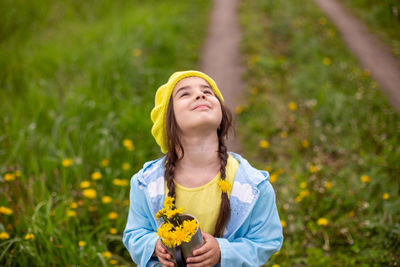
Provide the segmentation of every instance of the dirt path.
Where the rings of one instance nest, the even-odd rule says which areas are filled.
[[[207,37],[203,47],[202,55],[200,65],[201,70],[212,77],[216,82],[224,97],[225,102],[234,116],[235,107],[241,103],[242,93],[244,86],[241,75],[245,69],[241,66],[241,61],[239,47],[241,39],[241,34],[236,12],[239,0],[213,0],[213,5],[210,17]],[[238,140],[232,136],[228,141],[228,151],[240,152],[240,145]]]
[[[380,85],[385,92],[392,105],[400,112],[400,64],[391,52],[389,48],[381,42],[378,38],[371,34],[365,26],[348,11],[335,0],[314,0],[333,22],[339,30],[344,40],[347,44],[349,48],[359,59],[363,67],[370,70],[372,76]]]

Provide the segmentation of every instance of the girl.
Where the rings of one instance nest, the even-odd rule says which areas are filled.
[[[162,244],[156,233],[158,226],[155,215],[162,207],[166,196],[174,197],[177,207],[185,207],[185,213],[192,214],[199,220],[204,240],[203,246],[193,251],[193,256],[186,259],[187,266],[262,266],[269,257],[280,249],[283,241],[282,229],[275,202],[275,193],[269,181],[269,173],[253,168],[241,155],[226,152],[225,139],[231,125],[231,114],[224,105],[224,100],[215,82],[207,75],[198,71],[184,71],[175,73],[156,91],[155,106],[150,114],[153,122],[152,133],[165,156],[159,159],[145,163],[143,168],[131,178],[130,205],[127,223],[123,236],[123,241],[133,260],[140,266],[175,266],[171,256]]]

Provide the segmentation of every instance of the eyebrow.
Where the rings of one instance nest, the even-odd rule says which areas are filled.
[[[189,86],[184,86],[180,88],[179,88],[175,94],[175,96],[182,90],[188,89],[191,87]],[[207,88],[211,89],[212,88],[208,85],[200,85],[201,88]]]

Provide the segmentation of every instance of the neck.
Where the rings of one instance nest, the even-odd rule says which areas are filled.
[[[218,137],[216,132],[211,132],[211,133],[199,135],[182,135],[180,139],[184,150],[184,157],[179,161],[177,165],[178,169],[187,168],[196,168],[200,169],[205,168],[217,168],[220,164],[218,153]]]

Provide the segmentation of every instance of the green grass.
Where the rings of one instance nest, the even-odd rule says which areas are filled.
[[[235,111],[239,114],[239,133],[246,149],[245,155],[260,168],[269,170],[276,193],[279,212],[284,225],[284,243],[281,252],[271,258],[269,263],[284,266],[394,266],[399,262],[400,204],[399,191],[400,163],[400,116],[389,103],[379,86],[371,78],[368,71],[361,68],[357,60],[348,50],[338,35],[335,27],[312,2],[289,0],[285,1],[261,1],[243,2],[240,9],[241,22],[244,32],[242,47],[248,66],[245,76],[248,86],[246,93],[249,102]]]
[[[348,8],[371,29],[374,34],[378,35],[384,42],[388,44],[392,51],[392,53],[400,59],[400,2],[395,0],[378,1],[368,0],[353,0],[347,1],[341,0],[340,2]]]
[[[12,215],[0,214],[0,231],[8,234],[9,238],[0,239],[0,266],[49,266],[54,265],[107,266],[111,264],[132,265],[130,258],[122,243],[122,232],[125,227],[128,209],[129,185],[119,185],[117,178],[126,181],[148,160],[160,156],[159,149],[150,134],[151,122],[149,115],[154,102],[155,90],[176,70],[197,68],[199,54],[207,23],[209,3],[205,1],[178,2],[174,1],[56,1],[25,2],[21,1],[3,1],[0,13],[0,87],[0,206],[12,209]],[[87,180],[98,195],[92,199],[85,197],[80,184]],[[123,139],[131,140],[135,146],[133,152],[123,146]],[[74,161],[70,167],[62,166],[62,161],[69,158]],[[102,175],[100,180],[92,180],[91,174],[99,171]],[[23,240],[27,233],[34,233],[34,240]],[[111,203],[102,203],[103,196],[111,196]],[[107,216],[112,212],[116,212],[119,218],[111,219]],[[111,259],[101,255],[106,251],[113,253]],[[17,175],[14,180],[6,181],[10,174]],[[80,247],[78,241],[86,241],[85,245]],[[105,159],[109,159],[108,164],[100,164]],[[123,162],[130,165],[123,169]]]

